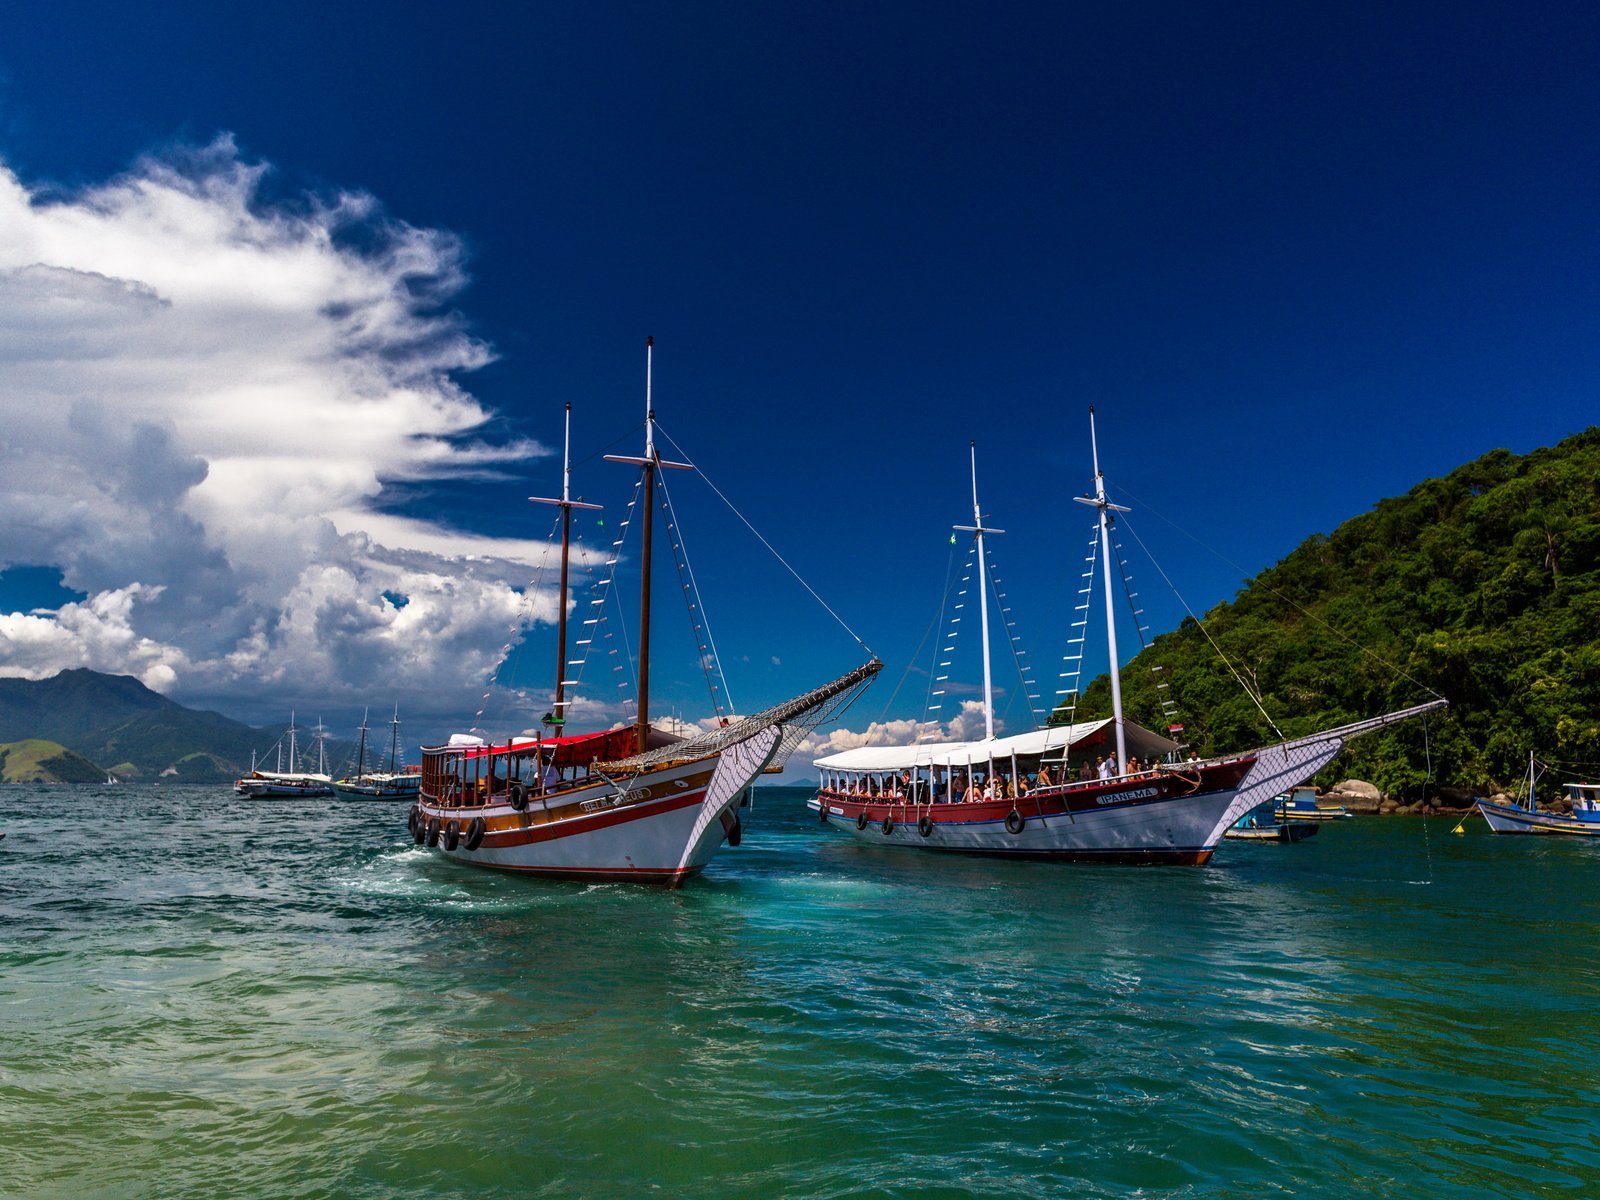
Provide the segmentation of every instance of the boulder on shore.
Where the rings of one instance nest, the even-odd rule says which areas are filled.
[[[1376,786],[1362,780],[1346,780],[1333,788],[1320,799],[1331,805],[1341,805],[1354,815],[1378,815],[1384,795]]]
[[[1374,785],[1365,781],[1350,779],[1337,784],[1331,791],[1342,796],[1377,801],[1382,800],[1382,792]]]

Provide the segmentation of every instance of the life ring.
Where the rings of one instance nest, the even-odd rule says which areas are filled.
[[[441,824],[439,817],[433,817],[428,821],[425,832],[425,842],[430,847],[438,846]]]
[[[1018,835],[1024,830],[1025,820],[1017,809],[1013,809],[1008,814],[1005,821],[1006,828],[1012,835]]]
[[[864,808],[858,815],[857,820],[857,826],[858,830],[864,830],[867,826],[870,819],[867,812]]]
[[[732,828],[727,831],[727,844],[731,847],[738,847],[742,839],[742,823],[736,815]]]
[[[449,821],[446,826],[444,832],[445,847],[447,851],[455,851],[460,841],[461,828],[458,821]]]
[[[487,827],[482,817],[475,817],[468,825],[465,840],[465,848],[469,851],[476,851],[483,841]]]
[[[924,838],[931,836],[934,828],[934,822],[930,815],[924,814],[918,819],[918,833]]]
[[[511,807],[520,812],[526,808],[528,796],[528,790],[525,784],[518,782],[512,784],[509,789],[509,796]]]
[[[886,836],[892,835],[895,825],[892,815],[886,814],[882,820],[880,827],[881,833]]]

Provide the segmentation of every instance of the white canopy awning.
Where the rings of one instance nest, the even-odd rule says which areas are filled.
[[[822,769],[855,772],[887,772],[930,767],[964,767],[992,761],[1031,760],[1059,761],[1065,749],[1085,743],[1103,743],[1108,751],[1115,748],[1115,736],[1110,717],[1096,721],[1048,727],[1006,737],[968,742],[921,743],[898,747],[870,746],[844,751],[814,760],[814,766]],[[1125,719],[1124,736],[1129,754],[1143,758],[1159,756],[1179,749],[1179,744]]]

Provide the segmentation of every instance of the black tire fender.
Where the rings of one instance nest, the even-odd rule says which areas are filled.
[[[439,817],[433,817],[428,822],[425,831],[425,842],[430,847],[438,846],[441,824]]]
[[[742,838],[742,823],[736,815],[732,828],[728,830],[726,839],[727,843],[730,847],[737,847],[741,844]]]
[[[449,821],[446,826],[444,832],[445,847],[447,851],[455,851],[459,845],[461,833],[460,823],[456,821]]]
[[[1014,809],[1007,814],[1005,822],[1008,832],[1014,835],[1019,835],[1025,827],[1025,820],[1018,810]]]
[[[883,835],[887,836],[892,834],[895,827],[895,823],[892,815],[886,814],[880,824],[880,830]]]
[[[856,823],[859,830],[864,830],[871,821],[867,812],[864,808],[858,815]]]
[[[924,814],[918,819],[918,834],[924,838],[931,836],[934,828],[934,822],[930,815]]]
[[[517,811],[523,811],[526,807],[528,799],[528,790],[525,784],[518,782],[511,785],[508,793],[511,806]]]
[[[476,851],[483,841],[486,831],[486,825],[482,817],[474,817],[467,827],[465,841],[465,848],[469,851]]]

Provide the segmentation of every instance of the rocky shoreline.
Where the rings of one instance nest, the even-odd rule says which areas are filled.
[[[1382,791],[1374,785],[1365,781],[1349,779],[1324,792],[1319,788],[1315,799],[1319,807],[1342,807],[1351,814],[1384,816],[1397,815],[1466,815],[1473,812],[1479,795],[1470,789],[1451,787],[1436,788],[1428,798],[1410,801]],[[1551,803],[1542,803],[1538,806],[1541,811],[1564,813],[1571,811],[1570,803],[1564,796]],[[1504,793],[1497,792],[1487,798],[1493,801],[1508,803],[1514,800]]]

